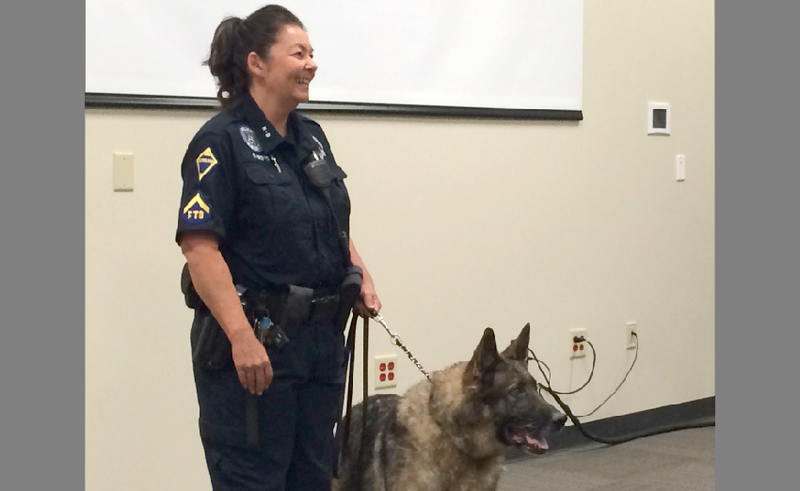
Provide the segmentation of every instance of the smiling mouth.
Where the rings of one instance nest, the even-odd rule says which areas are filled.
[[[311,80],[312,79],[308,79],[302,78],[301,79],[297,79],[298,84],[305,86],[307,86],[310,84]]]

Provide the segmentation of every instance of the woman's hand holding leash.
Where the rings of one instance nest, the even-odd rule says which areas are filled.
[[[349,239],[349,249],[352,263],[361,268],[363,275],[363,280],[359,297],[356,301],[354,308],[354,312],[358,315],[365,318],[371,318],[378,314],[381,308],[381,303],[377,295],[371,275],[365,266],[353,243],[352,239]]]
[[[362,317],[373,317],[378,314],[381,308],[381,303],[378,297],[373,283],[365,278],[365,280],[362,285],[360,296],[356,301],[355,310],[358,315]]]

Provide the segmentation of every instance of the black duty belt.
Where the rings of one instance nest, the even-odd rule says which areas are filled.
[[[272,320],[282,326],[287,326],[299,323],[320,321],[321,322],[334,320],[338,316],[341,302],[341,297],[335,288],[313,289],[301,287],[291,286],[285,292],[279,293],[263,290],[245,289],[237,284],[237,289],[240,293],[245,313],[250,320],[257,315],[263,315],[265,309]]]

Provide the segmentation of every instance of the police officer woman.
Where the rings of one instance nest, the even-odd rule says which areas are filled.
[[[347,308],[341,286],[350,272],[363,270],[359,304],[362,313],[381,309],[373,283],[349,236],[350,204],[342,170],[336,163],[321,126],[296,112],[298,103],[309,99],[309,85],[317,71],[309,38],[300,20],[283,7],[269,4],[244,19],[227,18],[216,28],[207,65],[219,84],[218,98],[224,109],[201,127],[190,143],[182,164],[183,187],[176,238],[185,256],[194,290],[199,295],[191,335],[195,381],[200,411],[199,425],[213,490],[330,490],[333,454],[332,429],[340,414],[344,374],[341,314]],[[286,345],[255,334],[253,325],[283,334]]]

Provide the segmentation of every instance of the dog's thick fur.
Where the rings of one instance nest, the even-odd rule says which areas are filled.
[[[567,418],[541,398],[537,390],[537,384],[526,368],[530,328],[527,324],[520,334],[502,354],[498,353],[493,331],[487,328],[471,360],[432,374],[430,384],[426,379],[412,387],[403,395],[379,395],[368,398],[366,419],[361,404],[353,407],[347,447],[343,451],[339,479],[333,482],[333,491],[495,491],[503,466],[506,446],[514,446],[530,452],[542,453],[547,449],[546,436],[562,427]]]

